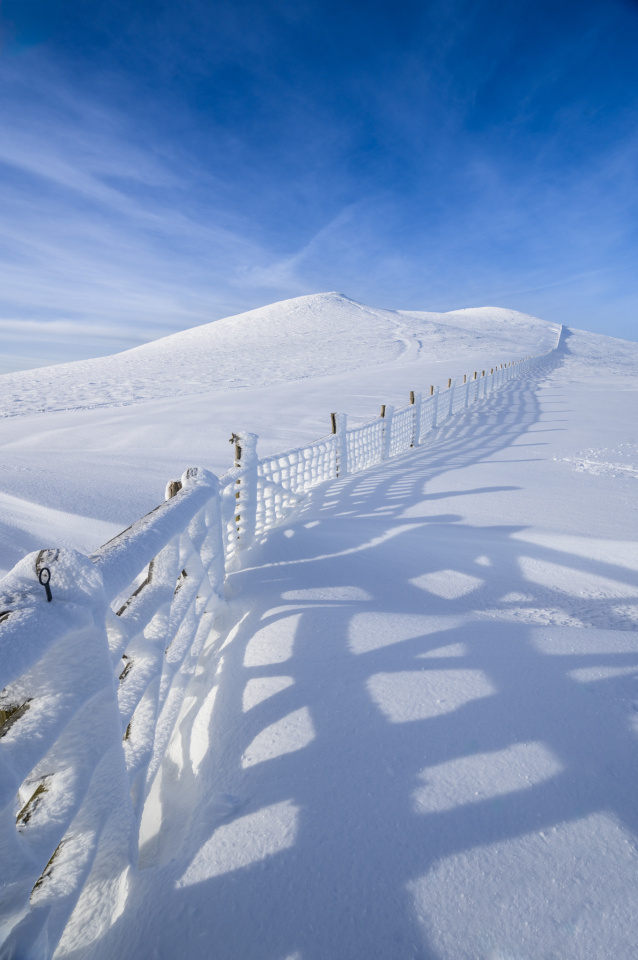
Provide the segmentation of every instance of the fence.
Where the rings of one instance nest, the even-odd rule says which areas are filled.
[[[235,435],[235,467],[220,479],[197,467],[167,485],[165,502],[88,557],[71,550],[44,550],[26,556],[0,583],[0,958],[43,960],[87,946],[115,921],[125,903],[131,869],[137,865],[139,829],[147,798],[168,745],[185,712],[185,693],[222,601],[225,573],[240,566],[241,552],[296,511],[309,490],[329,480],[355,473],[419,446],[440,423],[529,370],[539,357],[481,370],[442,391],[431,387],[428,397],[412,392],[409,404],[398,410],[386,404],[377,418],[349,428],[346,414],[332,414],[332,433],[304,447],[259,460],[255,434]]]

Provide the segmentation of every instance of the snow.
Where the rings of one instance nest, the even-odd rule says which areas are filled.
[[[204,391],[248,388],[322,377],[420,357],[425,352],[434,360],[498,351],[501,361],[527,355],[532,345],[538,353],[555,347],[555,325],[503,308],[481,308],[444,314],[397,311],[366,307],[336,292],[284,301],[175,334],[112,356],[5,375],[0,415],[11,416],[42,411],[95,408],[177,396],[201,395]]]
[[[519,380],[442,424],[422,448],[317,489],[299,514],[255,546],[228,579],[228,600],[187,690],[177,726],[144,813],[140,870],[121,875],[99,913],[97,891],[64,938],[57,955],[96,960],[145,956],[257,960],[407,958],[434,960],[635,957],[638,884],[636,777],[638,773],[638,510],[634,488],[638,463],[638,345],[568,329],[542,377]],[[26,552],[43,545],[92,550],[161,501],[165,483],[195,463],[221,474],[232,464],[231,431],[244,424],[257,433],[262,456],[328,433],[330,411],[346,411],[351,419],[377,415],[380,402],[402,406],[410,391],[555,347],[557,327],[512,311],[484,308],[437,315],[366,308],[334,293],[263,308],[110,358],[3,377],[22,404],[8,400],[0,427],[3,551],[0,563],[7,570]]]

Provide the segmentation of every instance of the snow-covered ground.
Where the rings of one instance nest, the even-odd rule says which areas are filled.
[[[116,355],[4,375],[0,415],[136,403],[145,400],[189,396],[312,379],[400,361],[404,366],[410,359],[459,359],[480,354],[494,360],[495,350],[509,360],[523,355],[527,346],[541,352],[555,346],[557,326],[510,310],[495,308],[461,310],[445,314],[388,310],[364,306],[336,292],[295,298],[187,330]]]
[[[553,348],[560,328],[512,310],[482,308],[445,314],[409,314],[366,307],[338,294],[324,294],[287,301],[180,333],[115,356],[0,376],[0,572],[11,567],[25,553],[41,545],[41,537],[54,544],[90,550],[154,507],[162,497],[166,480],[181,475],[186,466],[199,464],[221,474],[232,466],[231,432],[243,428],[259,433],[261,454],[273,453],[329,433],[331,410],[367,419],[378,415],[380,402],[406,404],[410,389],[427,391],[431,383],[445,385],[450,377]]]
[[[540,379],[515,380],[485,402],[444,424],[421,450],[317,490],[296,520],[272,533],[229,578],[229,607],[190,691],[189,707],[157,781],[143,823],[142,864],[117,923],[96,941],[88,917],[81,940],[63,946],[68,955],[96,960],[148,957],[290,960],[418,958],[422,960],[633,958],[638,937],[638,803],[638,508],[638,345],[567,329]],[[404,403],[409,393],[502,361],[544,352],[556,345],[557,327],[512,311],[485,308],[440,315],[374,310],[333,294],[289,302],[190,331],[116,357],[5,376],[10,395],[0,427],[0,565],[7,569],[27,550],[55,544],[91,549],[159,502],[165,481],[195,462],[220,472],[230,465],[229,432],[242,426],[259,432],[262,452],[273,452],[325,433],[331,409],[362,417],[376,415],[379,402]]]

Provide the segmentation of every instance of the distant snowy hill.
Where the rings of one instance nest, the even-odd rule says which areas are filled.
[[[556,346],[559,326],[509,309],[487,307],[443,313],[397,311],[364,306],[339,293],[325,293],[283,301],[181,332],[116,355],[9,374],[1,378],[0,416],[125,404],[144,400],[193,395],[206,391],[263,386],[337,374],[393,362],[434,361],[480,355],[486,364],[549,351]]]
[[[158,504],[168,478],[180,476],[186,466],[197,463],[221,475],[232,465],[230,432],[244,428],[257,433],[262,457],[319,438],[330,429],[330,411],[347,412],[351,424],[377,416],[382,402],[399,406],[407,402],[410,390],[428,392],[432,383],[445,389],[449,378],[459,378],[497,363],[554,350],[552,364],[561,382],[583,383],[586,424],[604,422],[598,403],[616,401],[612,419],[622,425],[628,393],[638,379],[638,344],[558,326],[513,310],[485,307],[443,313],[396,311],[365,306],[334,292],[284,301],[188,330],[113,356],[0,376],[0,569],[8,569],[27,552],[47,542],[88,551]],[[585,437],[554,454],[566,464],[580,463],[581,453],[596,471],[620,464],[624,475],[632,476],[636,461],[636,444],[611,443],[605,424],[605,443]]]

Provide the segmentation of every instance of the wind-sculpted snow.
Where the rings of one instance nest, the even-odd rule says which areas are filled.
[[[129,404],[153,399],[195,395],[208,391],[264,386],[332,375],[420,357],[435,360],[461,357],[478,351],[494,361],[540,354],[555,347],[559,326],[511,310],[483,308],[446,314],[407,312],[367,307],[335,292],[296,298],[196,327],[113,356],[36,369],[3,376],[0,416],[14,416],[53,410],[82,409]]]

